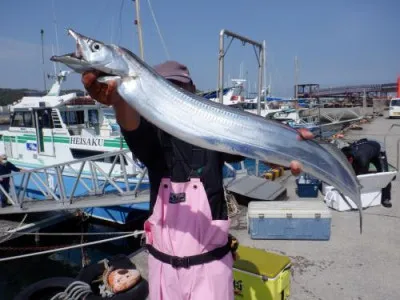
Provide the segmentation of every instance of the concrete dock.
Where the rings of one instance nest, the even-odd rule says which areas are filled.
[[[359,229],[359,215],[357,211],[345,212],[338,212],[331,209],[332,217],[331,239],[327,241],[266,240],[252,240],[247,232],[246,207],[240,207],[240,214],[232,218],[231,233],[237,237],[242,245],[259,248],[289,256],[293,263],[291,283],[291,300],[335,300],[339,299],[348,300],[400,299],[400,281],[399,277],[400,269],[400,206],[399,202],[400,190],[399,175],[396,180],[392,182],[392,208],[386,208],[381,206],[366,208],[363,215],[363,234]],[[346,131],[346,138],[357,139],[365,137],[375,139],[383,142],[388,130],[392,124],[400,124],[400,120],[388,120],[386,111],[383,117],[376,117],[371,123],[363,124],[362,130]],[[400,137],[400,127],[394,127],[387,139],[387,145],[386,149],[390,165],[397,166],[397,141]],[[142,252],[132,258],[147,279],[146,252]],[[289,199],[293,200],[297,198],[295,191],[295,180],[294,176],[287,176],[286,181],[287,195]]]

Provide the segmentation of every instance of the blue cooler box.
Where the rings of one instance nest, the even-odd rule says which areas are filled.
[[[331,211],[323,201],[313,200],[298,200],[296,201],[253,201],[249,203],[247,217],[248,227],[248,231],[252,239],[309,240],[329,240],[331,231]]]
[[[314,198],[318,197],[318,192],[320,188],[321,182],[321,181],[307,174],[302,174],[297,180],[296,178],[297,189],[297,193],[299,197],[304,198]]]

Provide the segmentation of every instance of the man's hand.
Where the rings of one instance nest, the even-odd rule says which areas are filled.
[[[298,130],[299,135],[297,136],[298,140],[304,140],[313,139],[314,137],[314,135],[308,130],[304,128],[302,128]],[[302,164],[299,162],[295,160],[293,160],[292,162],[291,160],[290,166],[292,174],[295,176],[299,175],[302,171]]]
[[[101,74],[100,72],[96,71],[87,71],[82,76],[82,82],[85,88],[91,97],[95,100],[101,103],[109,106],[113,106],[118,124],[125,130],[129,131],[137,129],[140,123],[140,116],[132,107],[128,105],[118,93],[117,90],[117,82],[113,81],[108,82],[107,84],[98,82],[97,79]]]
[[[85,88],[91,97],[97,101],[103,104],[108,105],[113,105],[117,103],[122,101],[122,99],[117,92],[117,83],[114,81],[112,81],[107,84],[98,82],[97,79],[101,72],[93,71],[86,71],[82,76],[82,82]]]

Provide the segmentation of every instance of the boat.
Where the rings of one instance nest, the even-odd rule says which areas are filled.
[[[75,93],[61,94],[61,85],[70,71],[61,71],[47,94],[38,96],[33,95],[25,96],[10,107],[10,125],[8,129],[0,131],[0,152],[6,154],[8,161],[23,169],[36,169],[73,161],[120,150],[129,150],[116,122],[114,115],[103,105],[88,96]],[[96,161],[100,168],[98,180],[107,182],[103,172],[116,180],[122,188],[125,183],[122,178],[125,173],[128,177],[130,189],[134,189],[139,183],[142,189],[149,188],[149,182],[144,165],[129,152],[122,165],[119,157],[108,156],[101,161]],[[141,211],[146,213],[149,209],[149,202],[138,203],[106,207],[97,207],[85,208],[84,212],[91,217],[115,224],[124,224],[132,219],[132,214]],[[90,164],[86,164],[83,170],[78,170],[79,165],[70,164],[71,171],[64,170],[62,174],[66,189],[65,193],[72,193],[84,196],[86,190],[84,185],[90,185],[93,179],[89,172]],[[42,200],[43,194],[33,182],[26,188],[25,195],[33,199]],[[47,174],[39,172],[41,179],[53,189],[55,174]],[[23,176],[14,176],[16,188],[21,188],[23,184]],[[82,173],[81,180],[75,188],[74,184],[78,172]],[[110,193],[116,188],[109,184],[105,190]]]
[[[242,95],[244,90],[244,82],[247,80],[241,79],[231,79],[232,83],[232,86],[223,89],[223,104],[229,106],[240,107],[241,103],[243,103],[245,99],[246,98]],[[213,91],[204,92],[197,94],[207,99],[215,102],[219,102],[220,101],[218,95],[218,90],[211,90]]]

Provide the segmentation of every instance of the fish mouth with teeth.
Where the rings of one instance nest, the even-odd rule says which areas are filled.
[[[83,49],[80,41],[84,39],[84,37],[75,32],[70,29],[68,31],[68,35],[72,36],[75,39],[76,43],[76,48],[75,52],[68,53],[60,56],[54,55],[50,58],[50,61],[56,62],[60,62],[67,65],[71,68],[77,72],[82,72],[82,70],[94,70],[89,65],[83,54]]]
[[[76,32],[71,29],[68,29],[68,35],[72,37],[75,41],[76,45],[75,52],[65,54],[65,55],[58,56],[54,55],[49,59],[54,62],[59,62],[65,64],[73,70],[78,73],[83,73],[87,71],[97,71],[105,75],[121,75],[112,73],[112,67],[111,70],[108,66],[109,63],[112,63],[112,59],[108,58],[109,62],[107,64],[107,58],[104,58],[102,55],[103,48],[111,47],[105,45],[101,42],[91,38],[89,38]]]

